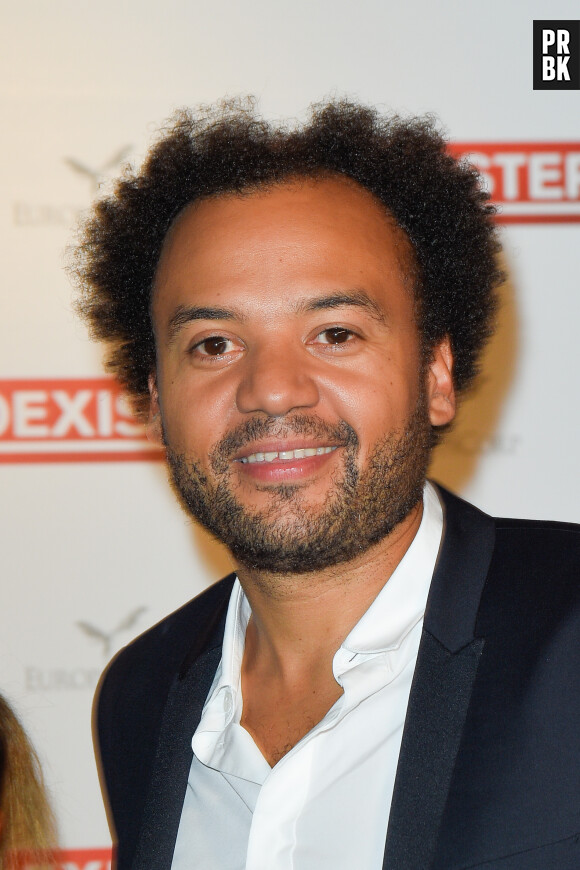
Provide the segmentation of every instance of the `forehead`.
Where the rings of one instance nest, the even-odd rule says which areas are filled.
[[[339,284],[365,287],[367,291],[384,284],[406,286],[406,279],[413,271],[413,251],[407,236],[376,197],[352,180],[341,176],[331,176],[318,179],[294,179],[241,193],[221,195],[199,201],[187,207],[174,222],[165,240],[155,279],[154,310],[161,295],[173,294],[177,287],[205,293],[210,289],[269,292],[279,294],[281,278],[287,291],[292,287],[306,291],[319,285]]]

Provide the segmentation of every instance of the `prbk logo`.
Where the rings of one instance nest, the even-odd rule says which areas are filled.
[[[580,20],[538,21],[534,20],[533,25],[533,89],[538,90],[573,90],[580,89]]]
[[[128,405],[126,397],[117,382],[110,378],[84,379],[66,379],[0,380],[0,462],[107,461],[161,459],[164,452],[147,440],[143,426],[136,422]]]
[[[453,143],[450,147],[451,153],[458,158],[466,158],[478,168],[493,202],[499,206],[498,221],[502,223],[563,222],[580,222],[580,142],[500,143]]]

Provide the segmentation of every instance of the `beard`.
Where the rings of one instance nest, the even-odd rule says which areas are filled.
[[[364,467],[358,469],[359,440],[353,428],[344,421],[332,426],[312,417],[300,414],[283,421],[277,418],[252,419],[233,430],[219,442],[209,455],[211,478],[203,472],[199,461],[167,448],[167,458],[173,485],[186,511],[229,549],[236,561],[247,568],[274,573],[303,573],[320,570],[356,558],[391,533],[421,499],[432,445],[432,430],[428,415],[426,396],[422,394],[404,429],[387,435],[375,445]],[[269,496],[269,506],[253,511],[237,499],[231,483],[231,465],[234,455],[246,444],[262,438],[290,438],[297,435],[313,436],[319,443],[338,444],[344,451],[343,467],[335,473],[322,507],[308,505],[308,485],[279,484],[258,487]]]

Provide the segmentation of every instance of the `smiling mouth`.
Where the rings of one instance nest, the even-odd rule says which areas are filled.
[[[241,458],[237,460],[244,464],[265,463],[270,463],[276,461],[290,461],[294,459],[300,459],[308,457],[319,456],[331,453],[337,449],[337,445],[333,446],[326,446],[307,448],[300,448],[292,450],[288,450],[261,452],[257,452]]]

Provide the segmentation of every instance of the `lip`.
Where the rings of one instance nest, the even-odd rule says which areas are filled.
[[[296,450],[325,448],[329,447],[334,448],[341,446],[331,441],[316,441],[312,439],[283,439],[279,440],[275,439],[252,442],[247,445],[234,456],[234,461],[239,462],[257,453],[277,453],[292,452]]]
[[[259,481],[276,483],[294,481],[309,477],[320,469],[334,457],[341,445],[309,439],[293,439],[291,440],[274,440],[255,442],[245,446],[234,458],[237,468],[243,475]],[[257,455],[293,453],[300,450],[299,456],[283,457],[271,457],[266,461],[262,460],[254,461],[248,459]],[[312,451],[316,451],[314,455],[303,455],[302,451]]]

